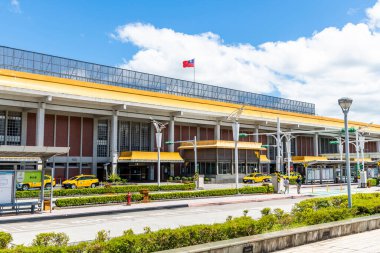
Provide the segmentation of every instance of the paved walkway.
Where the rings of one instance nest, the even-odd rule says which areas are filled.
[[[380,235],[380,230],[375,230],[367,232],[337,238],[323,241],[289,249],[276,252],[280,253],[337,253],[350,253],[354,252],[369,253],[380,253],[380,245],[379,241]]]

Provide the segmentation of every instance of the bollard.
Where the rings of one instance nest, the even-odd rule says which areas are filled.
[[[343,191],[342,184],[340,184],[340,191],[342,192]]]
[[[326,188],[327,192],[329,192],[329,185],[327,183]]]
[[[312,185],[312,193],[314,193],[314,185]]]

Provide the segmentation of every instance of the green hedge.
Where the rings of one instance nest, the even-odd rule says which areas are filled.
[[[357,194],[353,195],[353,209],[347,209],[347,197],[343,196],[339,196],[304,200],[296,204],[291,213],[286,213],[280,209],[274,209],[266,208],[262,210],[262,216],[259,220],[246,216],[245,212],[243,217],[233,218],[227,218],[227,222],[208,225],[201,225],[185,226],[174,229],[163,229],[153,232],[147,227],[144,234],[134,234],[131,230],[125,231],[123,235],[109,240],[97,240],[90,242],[84,242],[77,245],[67,246],[49,246],[45,247],[37,246],[17,246],[13,248],[4,250],[1,252],[14,253],[74,253],[78,252],[96,253],[100,252],[109,253],[113,252],[120,253],[124,252],[137,253],[153,252],[224,240],[265,233],[266,232],[334,221],[365,215],[380,213],[380,193],[373,193],[369,194]]]
[[[369,178],[368,180],[367,178],[367,183],[370,183],[370,186],[377,186],[378,184],[379,183],[377,178]]]
[[[67,189],[54,190],[54,197],[61,196],[71,196],[104,194],[119,193],[138,192],[143,189],[147,189],[150,191],[164,191],[187,190],[195,190],[195,183],[190,183],[188,184],[178,184],[162,185],[160,186],[151,184],[147,185],[137,185],[119,186],[115,186],[107,188],[103,187],[93,188]],[[27,198],[38,197],[41,191],[36,190],[34,191],[16,191],[16,198]],[[45,191],[48,193],[49,191]]]
[[[234,195],[237,193],[236,189],[218,189],[214,190],[207,190],[187,192],[154,193],[150,194],[150,199],[153,200],[176,199],[193,198],[199,197],[220,196]],[[89,197],[69,198],[61,198],[57,199],[55,203],[57,207],[66,207],[70,206],[91,205],[98,204],[117,203],[126,202],[125,195],[115,195],[113,196],[93,196]],[[269,193],[273,192],[273,186],[265,186],[251,187],[247,186],[239,189],[239,193],[244,194]],[[140,201],[142,198],[142,194],[132,194],[132,201]]]

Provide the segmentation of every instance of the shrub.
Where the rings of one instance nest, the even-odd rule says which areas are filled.
[[[0,249],[4,249],[7,248],[13,239],[11,234],[5,232],[1,232],[0,230]]]
[[[367,184],[370,186],[377,186],[378,184],[378,182],[376,178],[371,178],[367,179]]]
[[[98,231],[95,239],[95,242],[105,242],[110,240],[110,231],[103,230],[99,230],[101,231]]]
[[[65,246],[68,244],[69,238],[65,233],[56,233],[53,232],[49,233],[41,233],[37,235],[36,236],[32,243],[33,246],[45,246],[43,247],[50,246]]]
[[[91,195],[98,195],[114,193],[119,193],[138,192],[142,189],[147,189],[150,191],[157,191],[161,190],[163,191],[186,190],[195,190],[195,183],[187,183],[189,184],[184,184],[162,185],[159,188],[157,184],[138,185],[134,185],[109,187],[89,188],[72,189],[68,189],[54,190],[54,196],[57,197],[68,196]],[[37,190],[35,191],[16,191],[16,198],[29,198],[38,197],[41,192]]]
[[[266,216],[271,214],[271,208],[265,208],[261,210],[261,212],[262,216]]]
[[[115,183],[115,182],[119,182],[121,181],[121,177],[120,176],[116,174],[113,174],[108,177],[108,181]]]
[[[162,193],[152,193],[149,195],[151,200],[177,199],[192,198],[200,197],[221,196],[225,196],[238,194],[236,189],[213,189],[215,190],[189,191],[170,192]],[[74,198],[58,198],[55,203],[57,207],[66,207],[71,206],[90,205],[99,204],[116,203],[120,203],[125,202],[125,195],[112,195],[110,196],[94,196]],[[268,188],[263,186],[253,187],[248,186],[239,189],[240,194],[246,194],[263,193],[267,192]],[[132,201],[138,201],[142,200],[142,194],[132,194]],[[171,189],[176,185],[163,185],[161,189]],[[186,186],[188,187],[192,187],[193,183]],[[119,187],[113,187],[114,189]]]

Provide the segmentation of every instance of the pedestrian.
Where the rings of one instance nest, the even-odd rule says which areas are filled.
[[[285,189],[284,194],[288,193],[289,195],[289,185],[290,183],[288,178],[285,178],[283,184]]]
[[[297,193],[300,194],[300,193],[302,182],[301,176],[298,176],[296,180],[297,188]]]

